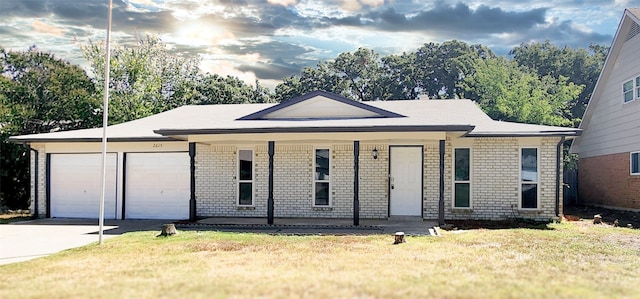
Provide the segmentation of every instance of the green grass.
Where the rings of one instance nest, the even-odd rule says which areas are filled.
[[[522,229],[472,230],[459,233],[445,232],[443,237],[408,237],[408,243],[393,246],[393,236],[276,236],[260,234],[183,231],[173,237],[157,238],[158,231],[129,233],[106,241],[103,246],[93,245],[70,250],[44,258],[21,263],[0,266],[0,298],[257,298],[417,298],[434,297],[457,298],[640,298],[640,231],[606,226],[596,226],[586,222],[566,222],[561,224],[550,224],[550,230]]]

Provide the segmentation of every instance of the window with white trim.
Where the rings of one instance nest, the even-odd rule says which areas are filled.
[[[636,99],[640,99],[640,76],[639,76],[632,79],[624,82],[622,86],[623,98],[624,103],[627,103],[632,101]]]
[[[454,208],[471,208],[471,152],[470,148],[454,148],[454,179],[453,188]]]
[[[520,173],[520,201],[519,205],[521,209],[538,209],[539,180],[538,159],[538,148],[521,148],[520,157],[521,170]]]
[[[640,175],[640,152],[633,152],[631,153],[630,154],[630,166],[631,174],[634,175]]]
[[[320,149],[315,149],[315,153],[314,157],[315,161],[314,166],[314,199],[313,206],[330,206],[331,201],[330,190],[330,150],[327,148],[318,148]]]
[[[253,180],[254,176],[253,157],[253,150],[239,150],[238,153],[238,206],[253,206],[253,192],[254,188]]]

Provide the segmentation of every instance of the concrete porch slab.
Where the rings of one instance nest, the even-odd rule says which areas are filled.
[[[212,217],[199,220],[194,223],[178,223],[177,226],[184,229],[199,229],[240,232],[252,232],[278,234],[332,234],[336,235],[351,234],[363,235],[370,234],[387,234],[392,235],[400,231],[404,232],[407,235],[429,235],[429,229],[437,225],[437,221],[416,221],[416,219],[395,219],[391,220],[383,219],[360,219],[360,226],[354,226],[352,219],[301,218],[275,218],[272,225],[267,224],[267,218],[242,218],[220,217]]]

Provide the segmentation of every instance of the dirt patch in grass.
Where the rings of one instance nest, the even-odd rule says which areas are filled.
[[[482,229],[507,229],[524,228],[546,230],[553,229],[548,226],[549,222],[543,222],[520,219],[509,219],[500,221],[488,220],[452,220],[446,221],[446,225],[442,227],[448,230],[459,230]]]
[[[565,218],[570,221],[576,221],[580,219],[591,220],[593,219],[594,215],[598,214],[602,216],[602,221],[606,224],[613,225],[615,220],[617,219],[621,227],[626,227],[630,223],[634,229],[640,228],[640,212],[627,211],[621,210],[609,209],[600,207],[588,206],[570,206],[568,207],[564,207]]]

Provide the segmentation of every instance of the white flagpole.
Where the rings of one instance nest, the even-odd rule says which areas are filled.
[[[112,0],[108,0],[108,19],[107,32],[105,46],[106,47],[105,62],[104,88],[103,109],[103,124],[102,147],[102,176],[99,219],[99,244],[103,245],[104,208],[106,183],[106,166],[107,136],[108,114],[109,83],[110,63],[110,35],[112,20]]]

